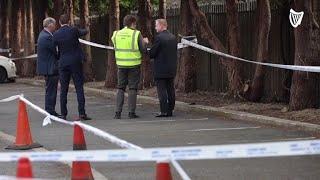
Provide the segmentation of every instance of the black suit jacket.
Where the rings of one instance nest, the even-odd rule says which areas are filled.
[[[169,78],[173,78],[176,76],[177,66],[177,41],[175,36],[168,31],[166,30],[167,31],[160,32],[155,38],[155,40],[153,45],[149,52],[150,58],[154,58],[154,78],[156,79]]]
[[[48,32],[46,30],[42,30],[39,35],[37,42],[37,73],[40,75],[57,75],[58,73],[58,59],[57,52],[52,39],[52,35]]]
[[[57,31],[53,34],[53,38],[54,44],[58,47],[59,59],[59,66],[62,67],[75,64],[82,63],[85,59],[85,57],[80,45],[80,43],[78,39],[82,36],[86,35],[89,32],[86,30],[81,30],[77,28],[66,25],[67,26],[63,26]]]

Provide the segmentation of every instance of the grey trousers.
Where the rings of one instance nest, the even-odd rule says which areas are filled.
[[[116,99],[116,112],[122,112],[123,108],[124,100],[124,94],[127,86],[129,87],[128,96],[128,108],[129,112],[134,113],[135,113],[136,110],[137,94],[138,85],[140,80],[140,67],[136,67],[134,68],[118,68],[118,89]]]

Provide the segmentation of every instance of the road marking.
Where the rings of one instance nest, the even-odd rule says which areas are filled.
[[[15,142],[15,137],[11,135],[5,133],[1,131],[0,132],[0,138],[13,143]],[[95,179],[104,179],[106,180],[109,179],[102,174],[93,168],[91,168],[92,172],[93,175]],[[39,152],[46,152],[50,151],[44,148],[38,148],[36,149],[32,149],[32,151]],[[71,169],[72,167],[72,163],[68,162],[62,162],[60,163],[68,165]]]
[[[262,127],[258,126],[256,127],[244,127],[228,128],[220,128],[204,129],[199,129],[187,130],[185,131],[194,132],[209,131],[221,131],[234,130],[238,130],[253,129],[258,129]]]
[[[305,140],[316,139],[316,137],[302,137],[300,138],[287,138],[279,139],[279,141],[283,141],[292,140]]]
[[[166,120],[162,119],[163,120],[158,120],[142,121],[137,121],[123,122],[119,122],[119,124],[125,124],[140,123],[154,123],[165,122],[169,122],[184,121],[200,121],[209,120],[209,118],[201,118],[197,119],[170,119]]]
[[[194,145],[198,143],[190,142],[189,142],[186,144],[190,145]]]
[[[246,140],[230,141],[226,142],[229,143],[250,143],[254,141],[256,143],[268,142],[272,142],[277,141],[275,142],[282,141],[292,141],[307,140],[317,139],[317,137],[310,136],[312,137],[307,137],[291,138],[285,138],[275,139],[259,140]]]

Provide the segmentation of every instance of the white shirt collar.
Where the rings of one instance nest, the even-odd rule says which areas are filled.
[[[46,28],[43,29],[48,32],[51,36],[53,36],[52,32],[51,32]]]

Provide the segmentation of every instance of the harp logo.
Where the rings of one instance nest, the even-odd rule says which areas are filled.
[[[304,12],[297,12],[292,9],[290,9],[289,19],[291,24],[294,28],[298,27],[301,23],[303,18]]]

